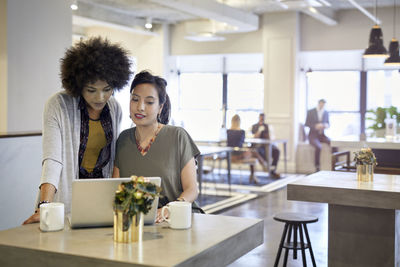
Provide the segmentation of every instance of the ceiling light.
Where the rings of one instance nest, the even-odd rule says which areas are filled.
[[[309,11],[313,13],[317,13],[317,10],[313,7],[309,7]]]
[[[377,21],[376,23],[371,30],[369,40],[369,45],[367,49],[365,51],[363,55],[364,58],[371,57],[387,57],[387,51],[383,44],[383,36],[381,28],[378,24]],[[377,0],[375,0],[375,18],[377,18]]]
[[[393,37],[389,45],[389,57],[385,60],[384,65],[388,66],[400,66],[399,46],[399,44],[398,40],[394,37],[396,32],[396,27],[395,29],[396,23],[396,0],[394,0],[393,19]]]
[[[145,27],[147,29],[152,29],[153,25],[152,24],[152,19],[151,18],[147,18],[146,20]]]
[[[78,5],[77,0],[74,0],[70,6],[71,9],[73,10],[77,10],[78,9]]]
[[[199,33],[195,35],[190,35],[183,37],[187,40],[198,42],[203,42],[220,41],[224,41],[225,39],[225,37],[216,35],[216,34],[208,32],[203,32],[205,33]]]
[[[393,38],[390,43],[389,46],[389,57],[385,60],[384,65],[389,66],[400,66],[399,46],[399,43],[397,39]]]

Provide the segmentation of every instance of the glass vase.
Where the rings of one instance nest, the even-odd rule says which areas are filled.
[[[357,180],[363,182],[372,182],[373,180],[374,165],[372,164],[361,164],[357,165]]]
[[[131,217],[127,214],[126,214],[121,210],[114,210],[114,242],[125,243],[138,242],[142,241],[143,237],[144,218],[144,214],[141,212],[136,215]]]

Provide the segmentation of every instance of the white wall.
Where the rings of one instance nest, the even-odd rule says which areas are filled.
[[[366,49],[368,45],[369,34],[374,22],[368,18],[358,10],[352,9],[354,10],[342,10],[337,13],[338,26],[328,26],[302,13],[300,22],[301,36],[301,41],[300,48],[302,51],[321,50],[349,50]],[[393,7],[378,8],[378,18],[382,21],[382,25],[384,44],[387,47],[393,35]],[[400,39],[400,19],[397,18],[396,26],[397,30],[396,37]],[[396,10],[398,15],[400,12],[400,6]],[[374,11],[370,10],[372,14]]]
[[[181,23],[171,26],[171,55],[186,55],[209,54],[219,54],[242,53],[262,53],[262,31],[260,30],[253,32],[237,34],[228,34],[222,35],[227,39],[223,41],[207,42],[196,42],[184,39],[186,32],[184,24]]]
[[[7,11],[6,13],[7,7],[7,0],[0,0],[0,132],[5,132],[7,129]]]
[[[7,63],[8,77],[7,93],[8,97],[7,126],[7,131],[21,131],[40,130],[42,126],[42,112],[46,99],[61,89],[59,74],[59,59],[63,56],[65,49],[71,45],[72,35],[72,16],[68,1],[40,0],[13,0],[7,2],[7,51],[8,59]]]
[[[38,192],[38,187],[40,182],[41,170],[42,144],[42,136],[34,136],[30,137],[0,138],[0,151],[8,151],[0,154],[0,215],[0,230],[19,226],[34,212],[36,199]]]

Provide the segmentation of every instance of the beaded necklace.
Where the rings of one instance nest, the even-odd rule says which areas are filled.
[[[137,136],[137,131],[135,131],[135,139],[137,148],[142,155],[145,155],[148,151],[150,148],[152,144],[155,140],[160,130],[161,126],[159,123],[157,129],[154,134],[154,135],[150,140],[148,145],[144,148],[141,146],[138,140],[139,138]]]

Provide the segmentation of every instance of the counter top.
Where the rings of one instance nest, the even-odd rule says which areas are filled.
[[[44,266],[43,263],[51,260],[52,264],[59,266],[128,266],[176,266],[225,266],[259,245],[263,243],[263,221],[258,219],[241,218],[228,216],[193,214],[192,227],[186,230],[173,230],[167,227],[166,223],[144,227],[144,241],[129,244],[117,243],[113,241],[113,227],[104,228],[70,229],[67,225],[63,231],[55,232],[41,232],[38,224],[26,225],[0,232],[0,265],[15,264],[21,266]]]
[[[366,139],[367,140],[360,140],[358,136],[346,136],[339,139],[332,139],[331,142],[331,146],[336,147],[356,148],[359,149],[365,146],[369,147],[373,149],[392,149],[399,150],[400,148],[400,140],[396,139],[391,140],[391,139],[371,137]]]
[[[400,176],[396,175],[374,174],[374,182],[358,182],[356,173],[350,172],[321,171],[300,179],[293,183],[288,184],[287,190],[288,200],[293,200],[328,203],[332,204],[365,207],[389,209],[400,209]]]
[[[387,267],[400,266],[400,248],[399,244],[400,236],[400,176],[392,175],[374,174],[374,182],[357,182],[356,173],[322,171],[308,176],[288,185],[287,192],[288,200],[295,200],[328,203],[328,266],[333,267],[339,266],[358,267]]]

